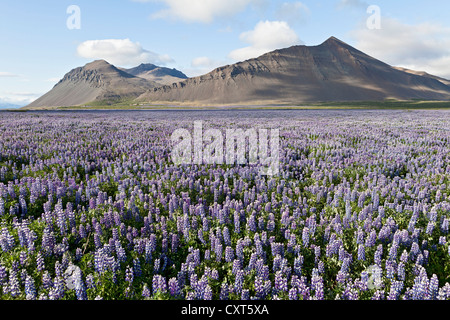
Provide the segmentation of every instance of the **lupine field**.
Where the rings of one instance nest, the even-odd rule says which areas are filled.
[[[446,111],[245,110],[225,111],[180,111],[109,111],[0,113],[0,299],[73,300],[77,299],[130,300],[154,299],[203,300],[437,300],[450,300],[450,248],[449,244],[450,194],[450,112]],[[180,127],[192,129],[194,120],[203,120],[204,128],[280,128],[280,170],[278,176],[260,176],[257,165],[174,165],[171,156],[171,133]]]

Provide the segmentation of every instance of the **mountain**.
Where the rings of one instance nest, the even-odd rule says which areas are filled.
[[[23,107],[23,104],[17,104],[11,103],[7,101],[0,99],[0,109],[17,109]]]
[[[164,67],[160,67],[152,64],[142,64],[136,67],[128,69],[120,68],[124,71],[132,75],[139,77],[156,82],[162,84],[170,84],[184,80],[188,78],[185,74],[177,70]]]
[[[138,77],[132,75],[119,69],[103,60],[97,60],[82,67],[76,68],[67,73],[50,91],[27,106],[25,108],[31,108],[84,105],[92,102],[101,101],[107,102],[123,99],[134,99],[149,89],[160,85],[155,82]]]
[[[450,80],[445,79],[441,77],[435,76],[423,71],[417,71],[405,68],[399,67],[394,67],[395,69],[403,71],[409,73],[413,74],[427,77],[438,80],[448,86],[450,85]]]
[[[131,101],[135,103],[204,105],[261,104],[302,104],[311,102],[382,101],[387,99],[406,100],[450,100],[450,81],[430,74],[391,66],[360,51],[334,37],[317,46],[294,46],[269,52],[256,58],[221,67],[201,76],[190,78],[178,70],[161,67],[150,64],[143,64],[131,69],[118,68],[103,60],[98,60],[70,71],[47,93],[24,108],[35,108],[97,104],[108,104],[123,101]]]
[[[310,102],[333,101],[378,101],[388,99],[409,100],[413,99],[430,100],[450,100],[450,87],[445,83],[431,77],[400,70],[369,56],[334,37],[332,37],[318,46],[295,46],[270,52],[256,58],[218,68],[207,74],[169,85],[152,88],[138,98],[138,101],[152,103],[222,104],[241,104],[288,103],[292,104]]]

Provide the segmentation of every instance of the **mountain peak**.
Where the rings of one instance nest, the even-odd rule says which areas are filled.
[[[84,68],[89,69],[96,69],[104,67],[110,67],[114,66],[112,65],[105,60],[101,59],[99,59],[86,64],[84,67]]]
[[[171,69],[164,67],[157,66],[153,64],[149,63],[143,63],[138,66],[133,68],[127,69],[123,68],[122,70],[134,76],[140,77],[149,80],[157,82],[161,84],[170,84],[181,81],[187,78],[185,74],[175,69]]]
[[[329,38],[320,45],[324,45],[345,46],[349,46],[348,44],[337,38],[333,36],[332,36]]]

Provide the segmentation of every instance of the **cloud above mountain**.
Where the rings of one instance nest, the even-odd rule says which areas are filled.
[[[275,13],[278,20],[286,21],[291,25],[295,25],[303,23],[307,21],[311,14],[310,10],[307,5],[301,2],[283,2],[278,8]]]
[[[405,67],[407,68],[426,72],[447,78],[450,78],[450,29],[436,23],[407,24],[393,18],[387,17],[382,17],[381,22],[381,29],[377,30],[370,30],[363,24],[358,28],[352,31],[351,35],[355,40],[356,47],[369,54],[392,65]]]
[[[152,18],[159,18],[180,19],[189,22],[211,23],[216,17],[229,17],[242,11],[249,5],[252,4],[258,5],[263,1],[259,0],[229,0],[225,1],[221,0],[133,0],[137,2],[159,2],[165,4],[166,8],[163,9],[156,12],[151,15]]]
[[[79,56],[89,59],[103,59],[114,65],[123,66],[134,66],[143,63],[150,63],[162,65],[173,62],[173,59],[167,55],[161,55],[150,51],[143,48],[139,42],[134,42],[129,39],[105,39],[103,40],[89,40],[82,43],[77,47],[77,52]]]
[[[256,57],[273,50],[296,45],[303,44],[303,43],[292,28],[284,21],[266,21],[259,21],[253,30],[252,30],[241,33],[240,38],[241,41],[250,45],[248,46],[234,50],[229,53],[229,58],[238,61]]]

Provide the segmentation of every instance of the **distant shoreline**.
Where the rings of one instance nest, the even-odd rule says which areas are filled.
[[[24,107],[17,109],[0,109],[0,111],[16,112],[37,111],[72,111],[83,110],[87,111],[92,110],[183,110],[387,110],[410,109],[423,109],[427,110],[440,109],[450,109],[450,101],[395,101],[367,101],[345,102],[333,102],[313,103],[305,105],[286,104],[236,105],[197,105],[193,102],[192,106],[187,105],[143,105],[139,106],[127,105],[98,105],[90,107],[86,106],[56,107],[28,108]]]

